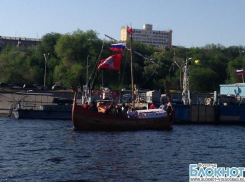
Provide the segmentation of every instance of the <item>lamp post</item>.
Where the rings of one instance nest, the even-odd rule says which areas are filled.
[[[188,94],[189,90],[189,61],[193,58],[190,58],[186,59],[186,62],[184,68],[184,72],[183,85],[182,100],[185,106],[186,105],[190,104],[190,99],[189,95],[191,94]]]
[[[45,61],[45,67],[44,80],[44,88],[46,88],[46,66],[49,54],[48,52],[47,57],[45,53],[44,55]]]
[[[181,83],[182,78],[181,80],[181,76],[182,72],[181,74],[182,70],[183,61],[181,58],[181,61],[178,57],[177,60],[180,64],[181,63],[180,65],[176,62],[175,51],[174,49],[174,54],[173,63],[171,64],[176,64],[178,66],[180,73],[180,91],[182,87],[182,81]]]
[[[181,66],[183,65],[179,66],[179,64],[175,61],[174,63],[177,65],[180,71],[180,90],[182,86],[181,81]]]

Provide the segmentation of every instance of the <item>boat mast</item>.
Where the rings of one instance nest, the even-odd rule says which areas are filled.
[[[130,47],[131,61],[131,82],[132,96],[132,106],[134,109],[134,79],[133,64],[133,55],[132,40],[132,33],[130,33]]]

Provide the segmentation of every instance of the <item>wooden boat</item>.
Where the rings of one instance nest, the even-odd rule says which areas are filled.
[[[78,105],[77,104],[77,89],[74,89],[74,96],[72,112],[72,119],[73,125],[75,129],[90,131],[99,131],[97,130],[106,131],[114,131],[137,130],[170,130],[172,129],[173,119],[172,115],[162,117],[154,118],[137,118],[131,119],[125,116],[110,115],[83,108],[82,106]]]
[[[172,110],[168,114],[162,114],[159,110],[153,111],[155,110],[148,111],[150,110],[137,110],[141,113],[146,117],[139,117],[139,116],[132,118],[127,117],[129,116],[112,115],[99,112],[83,108],[81,105],[77,105],[77,101],[78,89],[73,86],[74,95],[72,113],[72,119],[73,125],[75,129],[90,131],[96,130],[107,131],[111,131],[140,130],[167,130],[172,129],[173,119],[173,115]],[[130,48],[131,56],[131,75],[132,97],[134,94],[134,87],[133,72],[132,39],[132,33],[131,36],[131,44]],[[132,105],[133,109],[135,107],[133,100]],[[149,113],[152,116],[148,117]]]

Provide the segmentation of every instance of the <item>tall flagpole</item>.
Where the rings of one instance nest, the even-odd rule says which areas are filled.
[[[104,87],[103,82],[103,73],[104,71],[102,69],[102,87]]]
[[[121,102],[121,82],[120,84],[121,80],[121,74],[120,69],[118,73],[119,75],[119,96],[118,94],[119,98],[119,102]]]
[[[131,82],[132,96],[132,106],[134,109],[134,79],[133,64],[133,55],[132,40],[132,31],[130,34],[130,46],[131,60]],[[128,28],[127,26],[127,30],[128,32]]]
[[[244,84],[244,81],[243,70],[242,71],[242,78]]]

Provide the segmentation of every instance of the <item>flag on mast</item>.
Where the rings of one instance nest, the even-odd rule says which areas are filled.
[[[127,33],[130,34],[132,33],[132,28],[131,27],[127,27]]]
[[[119,72],[121,64],[122,54],[115,54],[105,59],[100,60],[100,65],[99,63],[98,69],[99,69],[103,68],[108,69],[118,70]]]
[[[120,43],[116,44],[112,44],[110,47],[110,50],[116,52],[123,52],[126,46],[126,43]]]
[[[243,70],[236,70],[236,75],[238,76],[242,76],[243,74]]]

